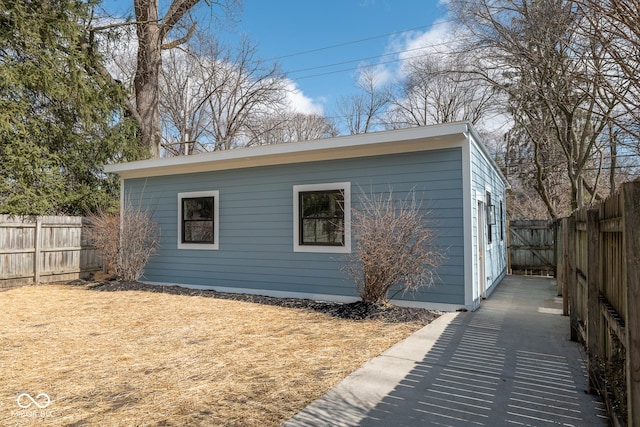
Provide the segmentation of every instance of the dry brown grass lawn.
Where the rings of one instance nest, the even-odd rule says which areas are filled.
[[[49,285],[18,288],[0,293],[0,426],[41,425],[52,426],[85,425],[116,426],[151,425],[238,425],[277,426],[373,357],[422,326],[418,324],[392,324],[375,321],[350,321],[333,318],[321,313],[227,300],[143,292],[97,292],[78,287]],[[22,392],[34,396],[46,392],[52,403],[42,411],[34,405],[24,410],[17,405],[17,398]],[[37,402],[46,403],[43,395]]]

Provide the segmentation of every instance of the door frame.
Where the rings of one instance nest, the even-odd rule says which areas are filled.
[[[479,300],[486,299],[486,289],[487,285],[486,280],[486,247],[485,230],[486,226],[485,209],[485,201],[479,198],[477,202],[477,252],[478,274],[478,292]]]

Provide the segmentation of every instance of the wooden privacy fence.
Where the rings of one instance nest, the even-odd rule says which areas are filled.
[[[89,245],[86,230],[89,225],[84,217],[72,217],[44,216],[24,219],[0,214],[0,289],[8,288],[30,283],[42,283],[65,280],[70,280],[86,276],[91,272],[102,269],[102,260],[97,250]]]
[[[555,221],[541,220],[513,220],[509,222],[509,238],[508,243],[509,249],[509,272],[513,274],[555,275],[555,268],[556,264],[555,257],[556,227]]]
[[[570,313],[571,339],[583,341],[587,350],[590,387],[601,394],[616,425],[626,425],[640,427],[640,181],[623,184],[619,192],[595,207],[579,210],[572,217],[561,219],[558,235],[562,250],[558,268],[561,272],[565,313]]]

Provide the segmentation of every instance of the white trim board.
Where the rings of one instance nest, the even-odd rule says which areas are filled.
[[[293,186],[293,252],[322,253],[351,253],[351,182],[340,182],[338,183],[327,183],[296,185]],[[326,190],[342,190],[344,199],[344,245],[340,246],[300,245],[300,209],[298,197],[300,192],[315,191],[324,191]]]
[[[208,191],[183,192],[177,193],[177,249],[203,250],[219,250],[219,203],[219,190],[210,190]],[[214,201],[213,212],[214,216],[213,221],[213,243],[186,243],[182,242],[183,231],[182,210],[182,200],[185,198],[197,198],[199,197],[213,197]]]

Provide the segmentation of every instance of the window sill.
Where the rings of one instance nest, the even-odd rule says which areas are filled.
[[[350,253],[351,251],[349,247],[343,246],[331,246],[299,245],[295,245],[293,250],[294,252],[309,253]]]
[[[219,246],[216,242],[216,244],[204,244],[184,243],[178,243],[178,249],[193,250],[219,250]]]

